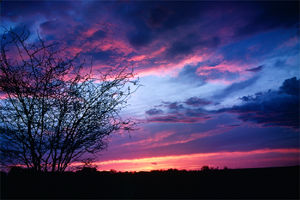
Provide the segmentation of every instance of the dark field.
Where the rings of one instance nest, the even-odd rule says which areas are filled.
[[[269,168],[247,169],[211,170],[199,171],[181,171],[175,170],[129,173],[101,172],[92,171],[82,172],[66,172],[62,174],[53,174],[49,173],[39,174],[33,174],[29,172],[19,172],[1,173],[1,199],[10,198],[61,198],[86,198],[185,198],[225,198],[229,199],[240,198],[244,199],[248,198],[289,199],[299,199],[299,166],[294,167],[285,167]]]

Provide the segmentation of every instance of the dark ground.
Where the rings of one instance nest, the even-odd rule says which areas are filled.
[[[81,198],[126,198],[130,199],[135,198],[202,198],[251,199],[255,198],[266,199],[299,199],[299,174],[300,166],[294,167],[261,168],[253,169],[239,169],[217,170],[195,171],[180,171],[176,170],[130,173],[100,172],[91,171],[87,172],[66,172],[62,174],[53,174],[49,173],[39,174],[33,174],[29,172],[11,172],[7,174],[1,172],[1,199],[10,198],[28,198],[32,199],[51,198],[57,198],[61,199],[66,198],[76,199]]]

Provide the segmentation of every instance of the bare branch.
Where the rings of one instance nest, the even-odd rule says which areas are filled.
[[[122,119],[119,113],[127,104],[127,100],[139,86],[139,80],[135,78],[133,70],[126,67],[115,67],[106,71],[99,72],[98,76],[92,76],[92,66],[87,74],[83,74],[84,64],[79,62],[79,53],[71,58],[61,58],[58,50],[52,50],[56,44],[46,44],[38,34],[38,43],[30,44],[26,42],[30,34],[24,30],[20,33],[7,28],[1,39],[0,72],[0,92],[7,97],[0,100],[0,119],[1,155],[2,161],[11,164],[22,164],[33,168],[38,171],[64,171],[70,163],[85,154],[93,154],[105,148],[107,144],[107,136],[120,129],[131,130],[135,123],[128,119]]]

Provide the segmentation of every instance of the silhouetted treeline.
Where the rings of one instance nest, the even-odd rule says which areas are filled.
[[[251,169],[224,169],[222,170],[205,167],[200,171],[191,171],[171,169],[163,171],[160,170],[148,172],[127,172],[105,171],[100,172],[93,168],[85,167],[76,172],[52,173],[37,173],[30,169],[12,168],[9,173],[1,172],[1,199],[8,198],[61,198],[155,198],[244,198],[295,199],[299,199],[299,165],[292,167],[261,168]]]

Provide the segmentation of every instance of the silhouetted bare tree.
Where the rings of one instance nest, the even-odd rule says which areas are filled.
[[[108,134],[123,128],[129,131],[134,124],[130,119],[123,120],[119,115],[120,110],[126,106],[128,98],[137,88],[139,84],[132,71],[125,67],[113,68],[99,74],[96,79],[91,76],[91,67],[85,75],[83,65],[77,56],[70,58],[62,57],[56,43],[48,44],[38,37],[38,42],[29,42],[29,32],[25,30],[18,32],[8,29],[2,34],[1,43],[0,70],[0,90],[1,94],[0,107],[1,164],[20,164],[32,168],[37,171],[64,171],[68,165],[86,153],[94,153],[106,147]]]

